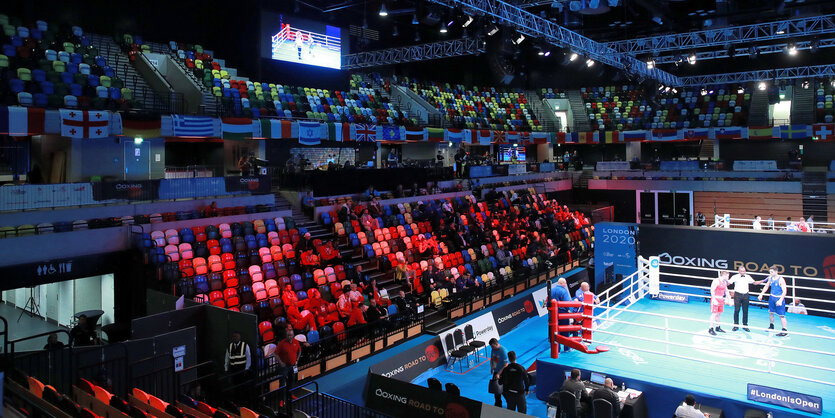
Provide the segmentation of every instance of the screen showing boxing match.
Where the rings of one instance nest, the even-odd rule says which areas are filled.
[[[262,36],[268,37],[269,52],[266,57],[275,60],[287,62],[336,69],[341,69],[341,59],[344,46],[341,28],[321,23],[281,15],[269,14],[271,16],[264,19]]]

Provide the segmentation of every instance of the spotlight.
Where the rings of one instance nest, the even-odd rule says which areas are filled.
[[[526,38],[525,37],[523,34],[519,33],[518,36],[513,42],[517,45],[521,44]]]
[[[571,55],[569,57],[569,61],[573,62],[574,61],[580,56],[576,53],[571,53]]]
[[[795,43],[791,42],[793,43],[789,43],[786,48],[786,53],[787,51],[788,55],[793,56],[797,55],[798,51]]]
[[[766,84],[764,81],[762,81],[758,83],[757,88],[762,91],[766,90],[767,85]]]
[[[551,55],[551,51],[550,50],[546,50],[544,54],[543,55],[543,56],[548,57]]]
[[[657,16],[656,16],[652,18],[652,21],[658,24],[659,25],[663,25],[663,21],[661,17]]]
[[[678,90],[675,88],[673,88],[672,91],[675,95],[676,94],[678,93]]]
[[[474,20],[472,16],[466,15],[466,18],[462,24],[462,27],[467,28]]]
[[[669,93],[671,90],[671,88],[669,87],[665,87],[664,91],[665,93]]]
[[[737,93],[740,94],[744,94],[744,88],[740,86],[739,88],[738,86]]]
[[[650,59],[646,61],[647,69],[651,70],[651,69],[655,68],[656,61],[654,59],[650,58]]]
[[[545,52],[541,50],[539,50],[538,53],[539,56],[544,56],[545,54]]]
[[[695,53],[691,53],[687,58],[688,63],[694,66],[697,60]]]
[[[442,23],[440,27],[440,33],[446,33],[448,32],[447,27],[446,25]]]
[[[700,92],[701,95],[704,96],[708,94],[706,89],[704,88],[702,88]]]
[[[419,23],[419,21],[416,12],[414,15],[413,13],[412,22],[410,22],[414,25],[418,25]]]
[[[832,80],[830,83],[830,84],[834,89],[835,87],[835,80]]]
[[[810,87],[810,83],[807,79],[806,81],[803,81],[802,86],[803,89],[809,89]]]
[[[586,61],[587,68],[588,67],[592,67],[595,63],[595,61],[590,58],[589,57]]]
[[[487,34],[488,36],[492,36],[496,34],[499,30],[498,26],[494,24],[492,24],[488,29]]]
[[[386,8],[385,3],[383,3],[379,11],[379,16],[384,16],[382,17],[388,16],[388,13]]]
[[[665,86],[662,84],[660,84],[658,88],[659,92],[660,91],[664,90]]]
[[[750,46],[749,49],[749,57],[754,58],[756,58],[759,52],[756,46]]]
[[[713,93],[714,95],[714,91],[715,90],[712,89],[708,90],[708,94],[712,95]]]
[[[452,26],[454,24],[454,20],[451,20],[447,23],[447,27]]]

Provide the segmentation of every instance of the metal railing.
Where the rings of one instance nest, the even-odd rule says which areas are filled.
[[[753,224],[756,219],[746,218],[724,218],[717,214],[715,216],[714,223],[709,227],[729,228],[744,229],[753,229]],[[789,226],[796,228],[798,223],[793,221],[782,221],[770,219],[760,219],[761,230],[771,231],[795,232],[802,232],[798,229],[789,231]],[[814,233],[835,233],[835,223],[827,222],[816,222],[811,223],[809,232]]]

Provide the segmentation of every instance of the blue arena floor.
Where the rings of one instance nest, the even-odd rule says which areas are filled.
[[[835,368],[835,356],[788,350],[788,346],[835,353],[835,341],[791,334],[791,331],[835,337],[835,319],[788,314],[789,337],[777,337],[761,330],[731,332],[731,325],[722,326],[729,332],[714,337],[707,334],[707,326],[692,319],[708,319],[708,304],[696,300],[686,304],[642,299],[614,318],[619,321],[640,323],[662,328],[666,325],[664,318],[638,314],[639,311],[682,317],[686,319],[668,319],[667,327],[697,333],[693,335],[612,322],[602,326],[600,330],[623,335],[614,335],[599,331],[593,339],[610,346],[611,352],[594,355],[588,355],[575,351],[561,354],[558,360],[549,359],[549,347],[545,340],[547,317],[529,319],[501,339],[502,346],[517,352],[520,364],[527,367],[544,358],[570,367],[577,366],[581,368],[624,377],[627,382],[633,379],[747,403],[746,391],[748,382],[823,397],[823,417],[835,417],[835,386],[801,380],[790,376],[802,376],[813,379],[835,382],[835,373],[798,365],[778,363],[785,361]],[[423,386],[429,377],[437,377],[442,383],[454,382],[461,388],[463,396],[493,404],[493,395],[488,393],[489,363],[483,363],[461,375],[456,364],[451,372],[439,367],[429,371],[412,381]],[[768,312],[764,309],[751,306],[749,321],[751,326],[764,328],[768,326]],[[540,417],[547,415],[545,405],[532,392],[528,397],[528,414]],[[789,414],[816,416],[762,404],[763,409],[782,410]],[[668,341],[682,346],[659,344],[641,338],[664,340],[666,332]],[[703,359],[699,362],[663,354],[668,349],[671,354]],[[722,322],[732,322],[732,312],[726,307]],[[745,370],[712,363],[737,364],[752,370]],[[651,413],[661,407],[647,398]],[[768,373],[769,363],[772,371],[789,375],[783,376]],[[673,408],[681,400],[673,399],[668,401]],[[657,416],[670,416],[665,405],[665,412]],[[640,350],[661,352],[656,354]]]

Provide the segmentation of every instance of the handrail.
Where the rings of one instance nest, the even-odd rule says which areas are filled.
[[[64,329],[59,329],[57,330],[49,331],[36,334],[20,338],[13,340],[4,340],[4,351],[8,354],[15,354],[15,344],[25,341],[41,337],[48,336],[54,333],[59,333],[66,334],[68,339],[67,346],[71,346],[72,340],[69,332]],[[7,320],[3,319],[5,325]]]

